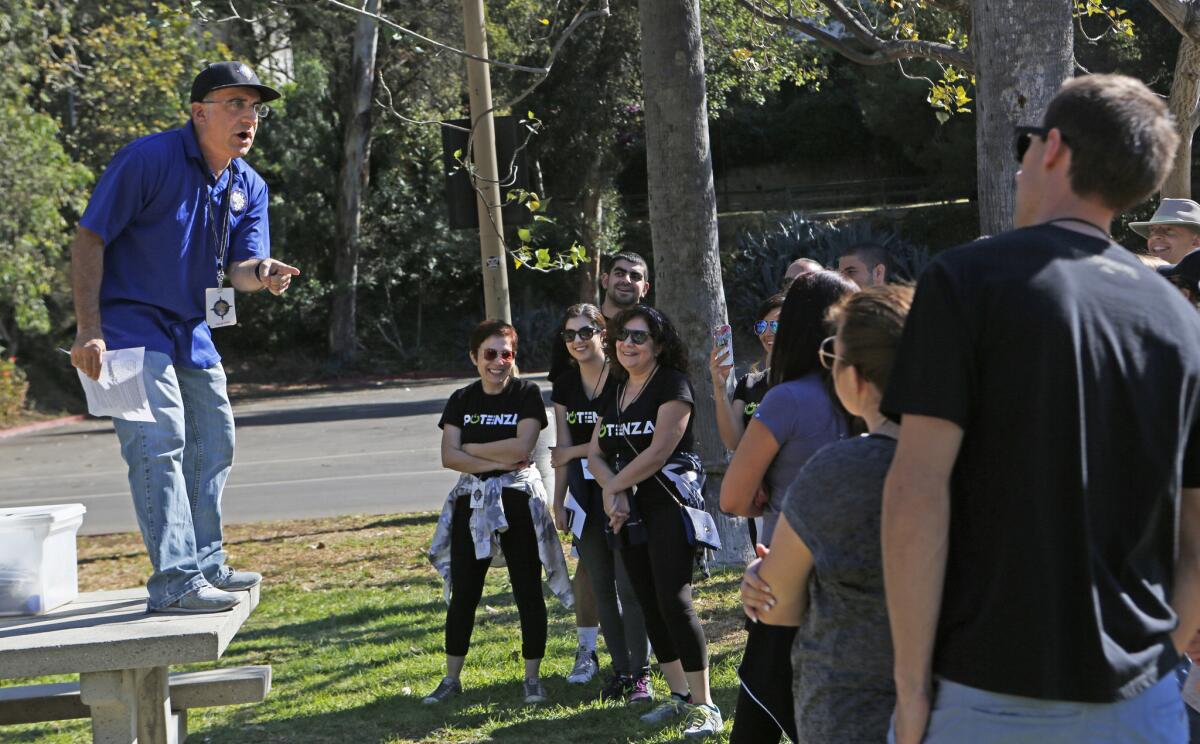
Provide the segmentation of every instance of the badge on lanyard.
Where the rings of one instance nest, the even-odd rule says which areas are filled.
[[[225,261],[230,239],[230,215],[233,199],[242,192],[234,192],[234,172],[228,171],[229,182],[225,190],[226,195],[222,223],[219,227],[211,206],[211,196],[206,196],[206,205],[211,229],[216,232],[217,244],[216,253],[217,287],[205,289],[205,318],[209,327],[213,329],[237,324],[234,288],[224,286],[225,276]]]

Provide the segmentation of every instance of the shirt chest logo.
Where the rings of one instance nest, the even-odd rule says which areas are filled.
[[[230,198],[230,208],[235,213],[240,213],[245,209],[247,202],[247,198],[245,192],[239,188],[240,189],[234,189]]]
[[[496,426],[516,426],[518,421],[516,412],[507,414],[475,414],[477,415],[466,414],[462,417],[464,426],[469,425]]]
[[[593,424],[597,423],[599,416],[593,411],[582,410],[584,411],[568,411],[566,417],[568,425],[583,424]]]
[[[651,434],[655,431],[654,422],[650,421],[642,421],[614,424],[605,424],[601,427],[600,436],[634,436]]]

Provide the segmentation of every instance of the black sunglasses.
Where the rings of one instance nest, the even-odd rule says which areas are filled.
[[[623,328],[616,332],[615,336],[618,341],[628,341],[636,345],[644,345],[651,337],[649,331],[634,330],[632,331]]]
[[[1027,126],[1017,126],[1015,129],[1015,153],[1018,164],[1022,162],[1034,136],[1039,138],[1045,140],[1052,128]],[[1063,143],[1069,144],[1067,137],[1060,131],[1060,138]]]
[[[573,342],[577,336],[582,341],[588,341],[592,339],[599,329],[591,326],[586,326],[577,330],[573,329],[565,329],[561,331],[561,336],[564,342],[569,343]]]

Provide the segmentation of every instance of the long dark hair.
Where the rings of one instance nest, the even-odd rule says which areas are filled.
[[[782,308],[772,353],[772,360],[768,381],[771,386],[803,377],[813,372],[820,372],[826,379],[829,373],[819,364],[818,353],[821,342],[830,335],[828,310],[844,296],[857,291],[858,286],[838,273],[824,270],[796,278],[789,288]]]
[[[608,324],[610,331],[606,336],[605,351],[613,362],[611,366],[612,373],[622,380],[629,375],[619,363],[616,350],[616,334],[631,320],[639,317],[645,320],[651,337],[659,351],[657,360],[660,365],[688,375],[687,348],[674,326],[664,314],[649,306],[638,304],[620,311]]]

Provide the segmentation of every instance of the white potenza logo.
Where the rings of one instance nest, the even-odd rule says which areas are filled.
[[[475,414],[477,415],[465,414],[463,417],[463,425],[504,426],[516,426],[518,422],[517,414],[513,413],[496,415],[490,414]]]
[[[605,424],[601,426],[600,436],[634,436],[648,434],[652,434],[655,430],[654,421],[642,421],[640,422],[634,422],[615,424]]]
[[[595,411],[583,410],[581,411],[568,411],[566,417],[568,425],[583,424],[594,424],[598,422],[599,418]]]
[[[247,198],[245,192],[240,189],[235,189],[231,195],[230,207],[233,212],[238,213],[242,212],[245,208],[247,203]]]

